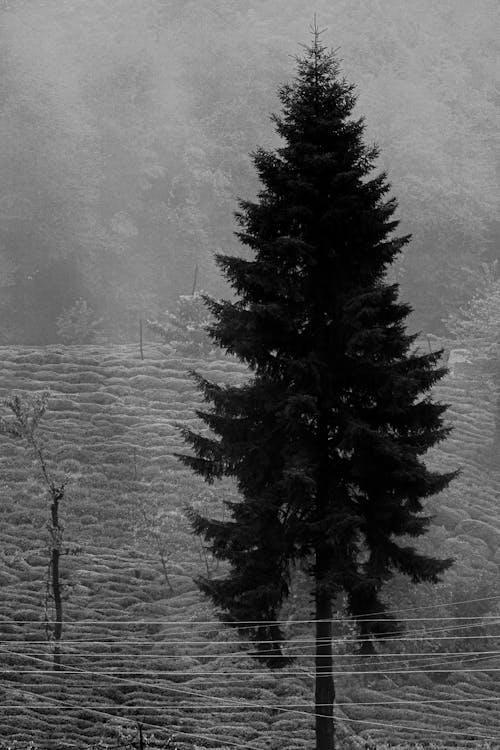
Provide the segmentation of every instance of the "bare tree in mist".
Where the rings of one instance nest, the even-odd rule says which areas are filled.
[[[45,616],[48,638],[53,641],[53,656],[54,670],[59,671],[61,667],[60,643],[63,630],[63,611],[62,588],[60,574],[60,558],[63,553],[62,546],[64,528],[60,520],[60,506],[65,496],[65,483],[56,481],[43,451],[41,439],[37,433],[38,427],[47,407],[48,394],[44,392],[33,396],[24,396],[14,395],[3,403],[12,414],[10,419],[0,418],[0,433],[23,441],[37,463],[41,477],[48,490],[49,500],[49,517],[48,522],[50,559],[48,564],[47,595]],[[48,605],[51,598],[54,605],[54,620],[50,618]]]

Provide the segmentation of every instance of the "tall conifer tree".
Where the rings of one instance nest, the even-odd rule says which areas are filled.
[[[394,236],[396,200],[388,197],[389,187],[385,173],[372,175],[378,150],[363,144],[364,120],[354,118],[355,89],[341,77],[336,56],[325,48],[315,28],[312,42],[298,62],[296,78],[279,92],[283,111],[273,119],[282,144],[275,152],[259,150],[252,157],[263,187],[255,202],[240,201],[238,239],[254,252],[251,260],[219,254],[218,264],[236,292],[236,301],[206,300],[215,318],[210,333],[215,343],[250,366],[251,378],[244,386],[221,386],[195,375],[209,408],[198,413],[210,430],[202,435],[186,429],[185,436],[194,453],[181,459],[209,482],[224,476],[234,476],[242,499],[229,505],[230,520],[220,521],[192,513],[192,524],[217,557],[230,563],[226,576],[198,583],[228,620],[243,624],[270,667],[283,665],[279,611],[288,594],[292,566],[302,563],[312,579],[316,626],[316,741],[318,750],[333,748],[332,600],[344,592],[350,613],[358,624],[362,651],[371,652],[374,639],[397,627],[386,613],[380,594],[383,584],[399,571],[415,582],[435,582],[451,562],[422,555],[401,538],[422,536],[430,523],[423,501],[446,487],[454,474],[431,471],[422,456],[448,433],[442,419],[446,406],[433,401],[428,392],[443,375],[438,353],[419,353],[404,324],[411,308],[398,299],[398,286],[386,280],[386,270],[410,238]]]

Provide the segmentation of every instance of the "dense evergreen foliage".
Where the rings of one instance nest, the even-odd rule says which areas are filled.
[[[229,504],[231,519],[224,522],[193,513],[194,530],[205,538],[215,555],[230,562],[229,574],[214,580],[200,580],[200,585],[229,620],[257,623],[251,632],[263,656],[273,667],[282,664],[279,642],[283,636],[278,623],[280,607],[287,594],[293,565],[303,563],[313,579],[317,624],[317,671],[328,674],[315,699],[326,714],[334,695],[330,681],[332,598],[345,591],[349,610],[358,623],[364,653],[373,649],[372,639],[396,628],[380,597],[382,586],[398,570],[416,581],[436,581],[451,562],[423,555],[401,538],[422,536],[430,523],[423,502],[447,486],[454,474],[430,471],[421,456],[449,432],[443,424],[444,404],[434,403],[427,392],[443,375],[438,353],[419,353],[404,324],[411,308],[398,300],[398,285],[387,281],[386,270],[410,238],[394,236],[396,200],[387,197],[389,186],[384,173],[372,175],[377,150],[363,144],[364,120],[353,118],[354,88],[342,78],[334,55],[326,51],[315,31],[314,42],[299,61],[296,79],[281,90],[282,113],[273,118],[282,144],[276,151],[257,150],[253,159],[263,187],[256,202],[241,201],[239,240],[254,252],[253,260],[221,255],[217,261],[237,294],[236,302],[208,300],[216,321],[210,329],[214,341],[249,365],[254,375],[245,387],[220,387],[199,376],[198,382],[211,409],[199,413],[211,433],[184,432],[195,454],[181,459],[210,482],[225,475],[236,477],[243,502]]]

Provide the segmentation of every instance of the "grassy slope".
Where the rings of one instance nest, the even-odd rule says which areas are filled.
[[[268,674],[232,644],[239,637],[215,625],[194,623],[215,618],[192,584],[192,577],[204,566],[198,545],[189,535],[181,511],[183,505],[206,496],[217,511],[228,487],[207,492],[198,479],[186,472],[172,454],[181,446],[176,423],[195,423],[194,411],[199,399],[185,371],[194,366],[218,381],[239,382],[246,376],[242,366],[228,361],[192,362],[149,344],[144,362],[133,347],[94,347],[0,348],[0,395],[8,395],[12,389],[31,391],[50,389],[51,397],[43,427],[48,451],[69,478],[68,497],[63,510],[66,542],[80,546],[78,553],[63,558],[62,568],[66,585],[65,674],[50,673],[50,654],[42,621],[46,574],[46,498],[23,446],[1,437],[0,574],[0,655],[4,670],[0,684],[0,739],[38,742],[43,747],[88,747],[103,737],[116,744],[128,716],[156,726],[158,739],[175,732],[178,741],[210,747],[249,747],[293,750],[310,746],[312,722],[307,713],[311,695],[311,676],[299,672],[311,662],[303,656],[286,674]],[[477,733],[500,738],[498,702],[472,702],[475,698],[498,698],[499,679],[494,671],[457,672],[460,666],[475,670],[500,667],[499,659],[479,660],[474,654],[461,661],[439,655],[444,651],[482,651],[500,648],[500,629],[491,624],[435,633],[458,638],[435,641],[424,639],[424,631],[458,623],[433,621],[408,623],[417,640],[387,643],[382,656],[360,662],[348,641],[340,645],[337,672],[357,672],[337,677],[338,702],[376,702],[371,706],[342,705],[336,711],[343,720],[339,736],[368,734],[407,746],[410,739],[433,739],[434,735],[424,729],[439,729],[448,746],[478,746]],[[451,468],[464,464],[463,474],[439,501],[435,527],[425,546],[457,557],[456,567],[436,589],[417,587],[407,599],[407,583],[397,582],[389,588],[392,599],[403,607],[432,605],[494,594],[500,559],[500,512],[498,494],[500,475],[483,467],[492,439],[494,394],[489,384],[469,372],[448,377],[437,395],[452,404],[453,436],[430,458],[437,466]],[[134,535],[138,506],[160,494],[173,512],[170,540],[176,556],[168,563],[175,594],[170,595],[152,547]],[[406,616],[500,614],[495,600],[475,606],[438,606],[431,610],[410,611]],[[297,619],[309,617],[303,586],[298,585],[284,616]],[[379,705],[402,698],[415,701],[436,699],[444,702],[433,704]],[[309,629],[290,625],[290,636],[310,637]],[[402,651],[436,656],[384,657]],[[349,629],[339,623],[339,636],[349,637]],[[378,670],[379,674],[359,675],[359,669]],[[246,707],[240,704],[255,702],[270,708]],[[296,649],[303,654],[311,650],[307,644]],[[412,674],[395,674],[411,666]],[[202,643],[171,643],[186,640]]]

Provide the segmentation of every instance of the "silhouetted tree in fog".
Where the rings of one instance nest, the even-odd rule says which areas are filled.
[[[221,521],[191,512],[194,531],[205,539],[215,556],[229,562],[229,570],[223,577],[199,580],[199,585],[229,621],[243,625],[269,665],[276,668],[287,662],[279,644],[284,637],[277,618],[288,594],[292,566],[300,562],[310,575],[314,593],[316,629],[316,740],[318,750],[333,748],[332,600],[344,591],[348,609],[358,626],[363,654],[373,650],[373,640],[399,628],[381,599],[382,585],[399,571],[415,582],[436,582],[452,561],[422,555],[400,537],[420,537],[430,524],[423,501],[446,487],[454,474],[431,471],[421,457],[449,433],[442,421],[446,406],[432,401],[428,391],[446,372],[438,365],[440,353],[419,353],[404,326],[411,307],[398,299],[398,286],[386,280],[387,269],[410,238],[394,236],[396,200],[387,197],[390,188],[384,173],[372,175],[377,149],[364,145],[364,120],[353,118],[354,88],[341,77],[335,56],[324,48],[315,29],[312,44],[298,61],[295,80],[281,89],[282,113],[273,119],[283,144],[274,152],[258,150],[252,158],[263,186],[256,202],[241,201],[239,239],[255,253],[252,260],[220,255],[217,262],[238,296],[234,302],[207,300],[215,321],[210,328],[212,340],[250,366],[253,375],[245,386],[219,386],[198,375],[196,380],[211,408],[198,412],[211,433],[185,430],[185,439],[195,453],[180,459],[210,482],[225,475],[236,477],[242,501],[228,504],[231,520]]]

